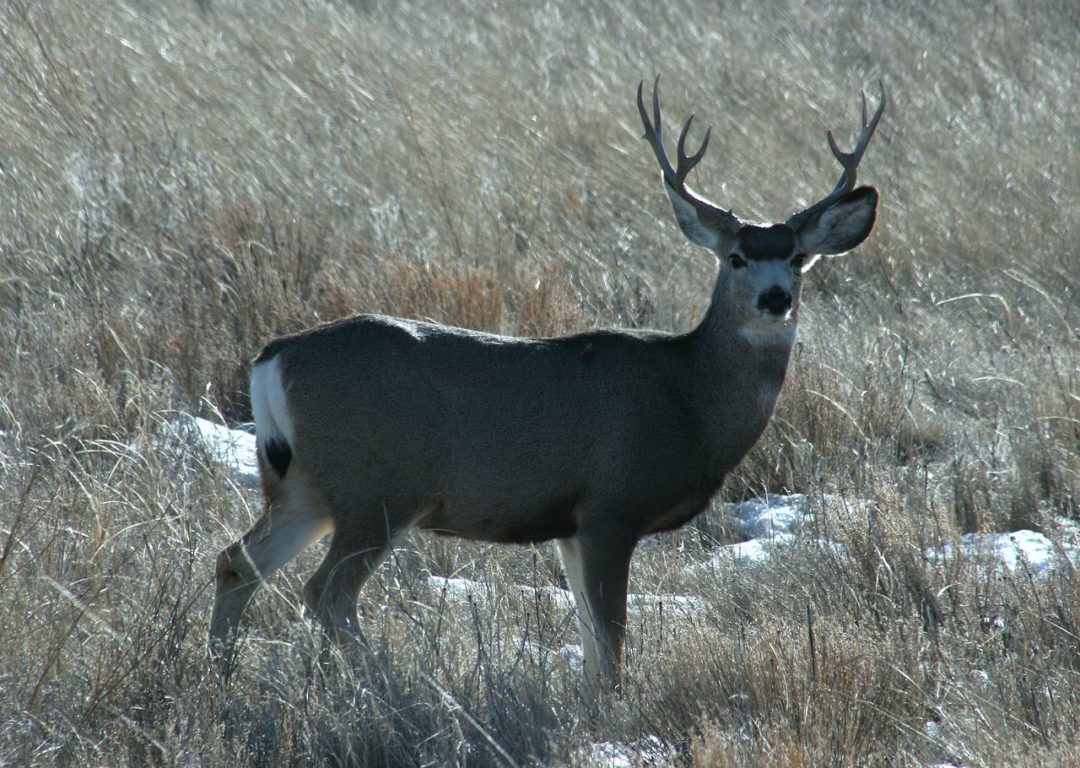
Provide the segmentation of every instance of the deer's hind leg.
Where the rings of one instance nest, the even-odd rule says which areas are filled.
[[[310,490],[298,472],[294,471],[287,480],[275,483],[266,489],[267,501],[265,510],[253,527],[238,540],[221,552],[217,560],[216,575],[216,591],[209,633],[211,654],[227,665],[235,641],[241,615],[253,595],[265,579],[315,541],[330,531],[334,525],[327,509]]]
[[[337,644],[342,645],[355,638],[359,631],[357,608],[359,593],[364,583],[391,551],[394,541],[410,529],[415,513],[393,513],[382,499],[363,499],[345,503],[335,502],[335,531],[328,551],[318,569],[304,585],[305,605]],[[413,509],[414,504],[398,504],[401,509]]]

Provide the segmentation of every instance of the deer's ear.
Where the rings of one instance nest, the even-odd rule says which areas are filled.
[[[683,232],[692,243],[709,249],[722,256],[726,254],[743,223],[731,212],[724,210],[695,194],[684,186],[681,193],[665,181],[664,187],[671,201],[676,218]]]
[[[808,254],[833,255],[849,251],[861,243],[871,232],[876,220],[878,193],[874,187],[863,186],[841,196],[835,201],[804,221],[796,233],[803,250]]]
[[[671,201],[676,218],[683,232],[692,243],[713,250],[718,248],[721,240],[720,233],[716,228],[707,225],[698,206],[675,191],[669,184],[665,183],[665,189]]]

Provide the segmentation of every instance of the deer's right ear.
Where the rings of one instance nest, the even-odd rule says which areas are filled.
[[[803,251],[808,254],[831,255],[843,253],[856,247],[869,235],[875,223],[878,200],[878,194],[875,188],[865,185],[843,195],[806,219],[796,233]]]
[[[688,239],[695,244],[716,251],[721,243],[721,234],[714,226],[710,226],[704,219],[704,211],[685,198],[665,182],[665,189],[672,203],[675,215],[680,227]]]

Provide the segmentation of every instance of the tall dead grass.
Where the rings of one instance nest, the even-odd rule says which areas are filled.
[[[295,2],[15,3],[0,12],[0,488],[0,763],[34,765],[231,764],[235,765],[604,764],[593,743],[664,740],[661,762],[698,765],[1074,765],[1080,740],[1080,579],[1066,566],[1047,577],[986,567],[971,557],[931,562],[925,552],[963,532],[1035,528],[1062,542],[1080,514],[1080,312],[1075,264],[1080,198],[1077,9],[1060,3],[812,4],[782,0],[725,7],[630,2],[612,6]],[[416,539],[397,552],[363,591],[366,639],[352,657],[319,667],[320,642],[294,597],[319,553],[304,556],[255,601],[238,670],[224,691],[208,676],[203,649],[213,556],[257,515],[259,498],[227,476],[176,420],[182,412],[245,421],[247,361],[274,335],[358,311],[387,312],[514,334],[554,334],[603,324],[685,330],[704,312],[715,266],[681,239],[640,138],[632,89],[658,70],[671,120],[692,111],[717,130],[695,186],[746,217],[781,218],[832,187],[824,127],[844,138],[856,115],[856,90],[884,78],[890,105],[862,173],[884,196],[876,233],[853,255],[819,264],[810,274],[789,382],[772,425],[724,491],[727,497],[789,490],[807,493],[817,517],[795,545],[757,567],[687,568],[715,557],[715,542],[698,530],[645,543],[634,562],[632,591],[703,596],[709,609],[689,619],[649,608],[631,625],[626,691],[589,720],[579,700],[575,621],[567,610],[509,587],[560,584],[551,546],[514,549]],[[433,587],[428,575],[470,577],[487,590],[460,605]]]

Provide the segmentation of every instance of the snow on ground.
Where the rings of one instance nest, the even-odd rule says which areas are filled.
[[[456,577],[442,577],[433,575],[428,577],[429,585],[439,594],[439,599],[455,605],[475,605],[482,607],[486,606],[492,595],[491,585],[483,582]],[[519,586],[514,587],[527,602],[539,601],[550,602],[555,610],[573,610],[573,598],[570,592],[554,587]]]
[[[226,427],[222,424],[198,417],[192,418],[188,417],[172,423],[178,433],[194,433],[201,441],[210,455],[217,460],[225,471],[240,484],[251,487],[259,487],[259,473],[256,455],[255,435],[243,429]]]
[[[661,611],[670,616],[691,618],[706,608],[705,600],[694,596],[637,594],[632,593],[627,596],[628,619],[632,620],[646,613]],[[456,577],[445,577],[430,575],[428,579],[430,585],[446,602],[461,605],[475,604],[481,606],[486,604],[491,595],[491,587],[487,583]],[[518,585],[514,587],[525,601],[549,601],[555,610],[574,610],[574,600],[570,591],[551,586],[539,587]]]
[[[987,562],[998,562],[1011,572],[1028,572],[1037,577],[1045,576],[1063,557],[1074,566],[1080,565],[1080,549],[1073,547],[1059,549],[1043,534],[1028,530],[1021,530],[1010,533],[976,533],[962,535],[959,545],[947,541],[940,547],[929,548],[926,552],[927,558],[934,563],[951,560],[959,554],[963,558]]]
[[[811,518],[807,496],[800,494],[786,496],[769,495],[764,498],[756,498],[730,505],[729,511],[731,516],[730,526],[740,535],[748,540],[776,538],[793,533],[797,525]]]
[[[653,734],[642,738],[631,744],[606,741],[593,743],[577,753],[574,763],[585,765],[602,765],[606,768],[632,768],[636,766],[669,764],[676,760],[678,753],[674,747]]]

